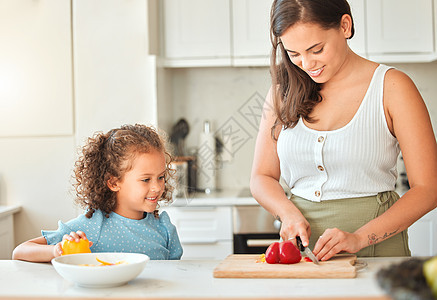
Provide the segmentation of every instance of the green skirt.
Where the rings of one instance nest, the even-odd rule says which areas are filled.
[[[395,192],[391,191],[386,191],[373,196],[314,202],[292,195],[290,199],[307,219],[311,227],[310,248],[313,249],[316,242],[326,229],[331,228],[337,228],[344,231],[352,233],[373,219],[381,215],[399,199],[399,195]],[[371,245],[360,250],[356,255],[360,257],[377,257],[400,256],[411,256],[408,244],[408,234],[406,229],[400,233],[393,236],[377,244]]]

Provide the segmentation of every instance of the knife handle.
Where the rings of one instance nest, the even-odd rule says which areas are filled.
[[[299,251],[303,252],[305,249],[305,248],[302,243],[300,236],[296,236],[296,240]]]

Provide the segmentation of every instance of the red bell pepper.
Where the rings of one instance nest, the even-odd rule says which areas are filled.
[[[267,263],[272,264],[279,263],[279,242],[275,242],[271,244],[266,251],[265,255],[265,259]]]
[[[265,255],[265,259],[267,263],[272,264],[280,263],[281,264],[292,264],[297,263],[301,261],[301,256],[300,252],[294,245],[291,241],[285,241],[283,242],[275,242],[270,245],[266,251]]]

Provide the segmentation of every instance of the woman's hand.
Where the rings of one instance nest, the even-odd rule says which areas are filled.
[[[336,254],[342,252],[355,253],[362,249],[361,244],[359,236],[357,234],[344,231],[337,228],[333,228],[329,229],[326,229],[322,236],[321,235],[315,245],[313,252],[319,260],[325,261],[330,259]]]
[[[302,216],[297,216],[285,218],[282,222],[280,233],[281,238],[285,241],[288,240],[292,240],[296,247],[296,242],[295,240],[296,236],[300,236],[302,243],[305,247],[309,245],[309,238],[311,234],[310,223]]]

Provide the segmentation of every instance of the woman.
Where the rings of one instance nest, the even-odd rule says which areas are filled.
[[[264,117],[261,122],[257,139],[250,186],[253,195],[262,206],[282,222],[280,234],[285,241],[300,236],[304,246],[309,245],[319,260],[327,260],[339,252],[355,253],[359,256],[409,256],[407,228],[425,214],[437,206],[437,147],[428,112],[418,91],[411,79],[401,71],[361,58],[349,48],[347,42],[354,34],[353,20],[347,0],[275,0],[271,10],[271,34],[273,46],[271,63],[272,85],[264,106]],[[411,189],[400,198],[394,191],[397,175],[396,164],[400,149],[403,155]],[[287,198],[280,183],[280,176],[291,189],[291,199]]]

